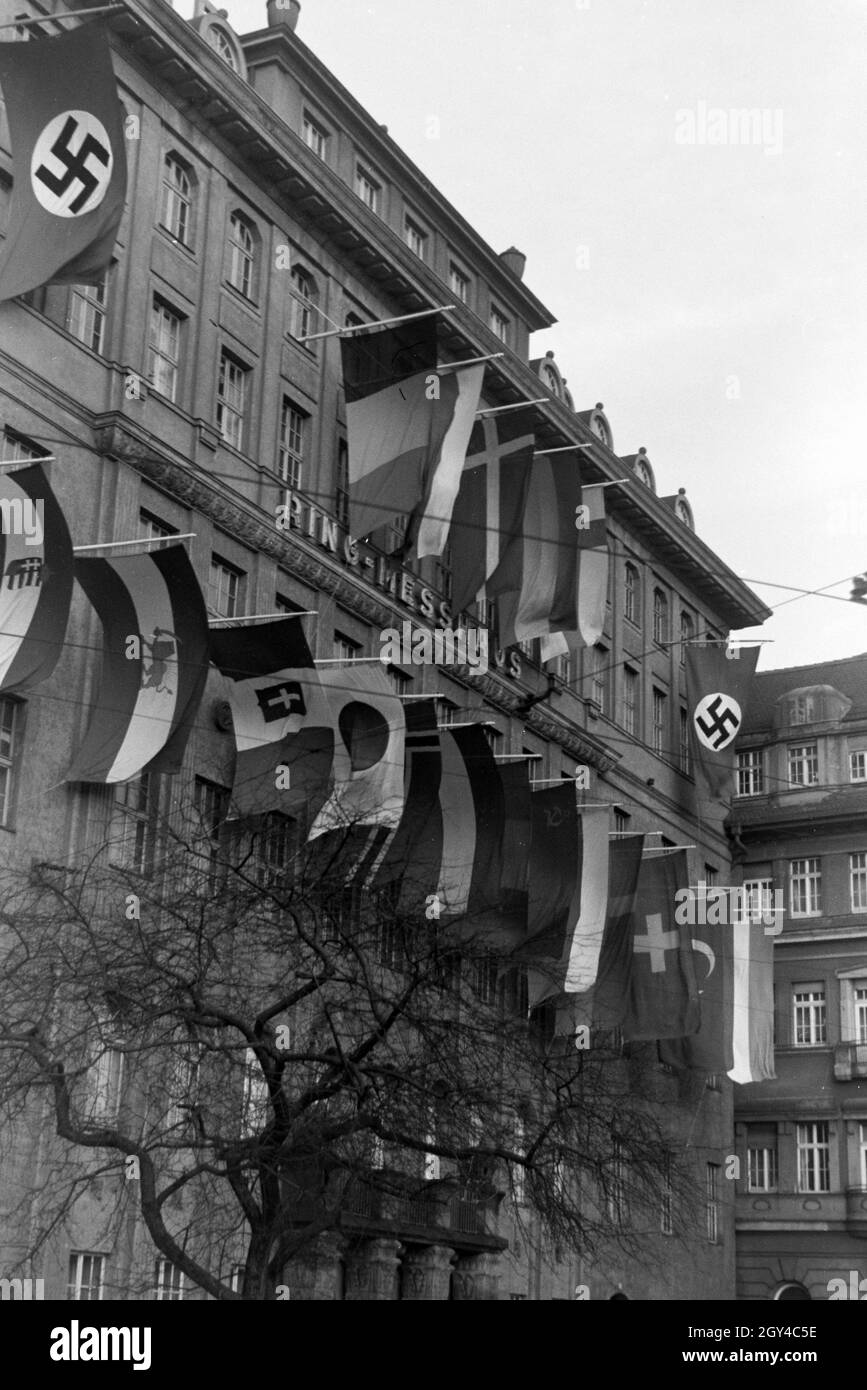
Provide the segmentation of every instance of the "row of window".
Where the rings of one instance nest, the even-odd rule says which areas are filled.
[[[795,1125],[795,1177],[796,1191],[802,1193],[823,1193],[831,1191],[831,1129],[829,1121],[808,1121]],[[748,1164],[747,1185],[749,1192],[777,1192],[779,1182],[779,1151],[778,1128],[775,1124],[748,1124],[747,1129],[747,1152]],[[867,1189],[867,1121],[859,1121],[858,1181],[861,1187]]]
[[[103,1253],[72,1251],[69,1258],[67,1296],[70,1301],[102,1301],[106,1296],[106,1287],[109,1257]],[[153,1295],[154,1301],[183,1301],[185,1292],[185,1278],[182,1270],[166,1259],[157,1257],[154,1267]],[[233,1291],[240,1292],[243,1280],[244,1267],[236,1264],[231,1271],[229,1282]]]
[[[819,856],[788,860],[788,910],[791,917],[809,917],[821,915],[823,911],[822,872],[822,861]],[[853,913],[867,911],[867,852],[856,851],[848,853],[848,892],[850,909]],[[770,909],[773,901],[772,892],[774,885],[772,879],[763,879],[754,881]]]
[[[826,1046],[829,1042],[826,989],[825,982],[799,982],[791,987],[791,1034],[781,1040],[798,1047]],[[861,979],[845,979],[841,981],[841,1032],[845,1041],[867,1044],[867,975]],[[777,1021],[785,1026],[785,1020],[778,1015]]]
[[[639,630],[642,626],[643,599],[642,578],[638,566],[631,561],[627,561],[624,569],[623,613],[626,620]],[[653,588],[652,603],[652,638],[657,645],[668,646],[671,641],[670,606],[668,596],[662,588],[657,585]],[[687,647],[695,638],[695,624],[691,615],[681,608],[679,645],[681,666],[685,664]]]
[[[786,752],[788,786],[793,787],[804,787],[820,785],[818,742],[787,745]],[[761,748],[740,751],[737,755],[737,795],[742,796],[761,796],[767,791],[765,759],[768,750]],[[849,751],[848,760],[850,783],[867,783],[867,750]]]

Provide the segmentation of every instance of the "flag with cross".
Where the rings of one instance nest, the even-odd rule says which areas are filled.
[[[498,567],[508,538],[519,534],[525,508],[535,444],[532,422],[528,412],[517,410],[499,417],[489,417],[477,422],[471,435],[452,517],[449,539],[452,576],[452,599],[454,611],[460,613],[484,594],[485,583]]]
[[[720,643],[693,643],[686,647],[686,684],[693,753],[698,771],[711,796],[723,799],[731,794],[735,741],[742,728],[755,673],[760,648],[756,646],[731,650]]]
[[[0,261],[0,301],[12,298],[53,282],[98,283],[109,266],[124,205],[127,178],[123,119],[107,35],[100,23],[92,23],[38,42],[0,44],[0,90],[6,105],[14,163],[10,219]]]

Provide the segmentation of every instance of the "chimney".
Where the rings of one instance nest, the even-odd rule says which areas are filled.
[[[526,263],[526,255],[515,247],[511,247],[500,254],[500,258],[506,266],[516,278],[522,279],[524,274]]]
[[[296,30],[301,7],[300,0],[267,0],[267,19],[269,28],[284,27],[294,32]]]

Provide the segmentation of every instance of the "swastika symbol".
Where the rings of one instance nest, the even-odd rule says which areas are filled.
[[[91,211],[102,202],[109,186],[114,162],[110,139],[101,122],[88,111],[66,111],[48,123],[35,143],[31,160],[31,182],[35,196],[46,211],[61,217],[77,217]]]
[[[737,701],[730,696],[717,692],[704,697],[695,708],[694,723],[697,735],[702,744],[713,751],[720,751],[732,743],[740,728],[742,720],[742,711]]]

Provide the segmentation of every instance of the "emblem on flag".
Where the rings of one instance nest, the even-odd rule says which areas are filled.
[[[256,697],[264,720],[267,724],[285,718],[292,713],[304,717],[307,711],[302,688],[299,682],[293,681],[267,687],[256,691]]]
[[[114,161],[110,139],[101,121],[88,111],[74,110],[65,112],[49,121],[36,140],[31,161],[31,181],[35,196],[48,213],[65,218],[84,215],[99,205],[105,197],[110,184]]]
[[[694,712],[694,725],[698,739],[706,747],[715,751],[721,751],[732,743],[739,732],[742,721],[742,709],[734,698],[720,692],[714,692],[700,700]]]

